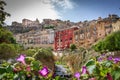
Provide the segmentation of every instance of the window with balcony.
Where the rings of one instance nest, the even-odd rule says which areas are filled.
[[[85,35],[84,34],[80,34],[80,39],[84,39]]]

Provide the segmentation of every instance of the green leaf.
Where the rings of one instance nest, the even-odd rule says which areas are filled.
[[[39,70],[40,66],[40,62],[38,61],[33,61],[31,65],[33,68],[33,70]]]
[[[25,80],[25,76],[24,72],[20,72],[18,75],[18,79],[23,80]]]
[[[116,72],[115,75],[115,80],[120,80],[120,73],[118,72]]]
[[[18,80],[18,74],[15,74],[14,76],[14,80]]]
[[[114,77],[114,80],[120,80],[120,68],[117,68],[116,70],[112,72],[112,76]]]
[[[0,75],[0,80],[7,74],[5,73],[4,73]]]
[[[10,73],[11,72],[13,72],[13,70],[12,66],[8,65],[10,66],[7,66],[6,71]]]
[[[2,74],[6,72],[6,68],[2,67],[0,67],[0,74]]]
[[[87,67],[93,65],[95,65],[95,61],[93,60],[89,60],[86,64]]]
[[[96,65],[91,65],[93,66],[88,66],[87,69],[90,75],[91,74],[92,74],[96,67]]]
[[[96,75],[97,73],[99,75],[100,74],[100,70],[98,66],[97,65],[94,71]]]

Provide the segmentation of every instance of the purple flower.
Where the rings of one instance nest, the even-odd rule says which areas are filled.
[[[86,66],[83,66],[82,69],[82,74],[86,74],[87,73],[87,69]]]
[[[113,80],[111,75],[109,74],[111,73],[107,73],[107,80]]]
[[[39,69],[39,74],[44,77],[46,77],[48,75],[49,71],[47,67],[42,68],[40,71]]]
[[[105,54],[102,54],[101,57],[105,57]]]
[[[77,72],[74,74],[75,78],[77,78],[79,80],[80,76],[80,74],[81,73]]]
[[[102,58],[100,57],[97,59],[100,63],[102,60]]]
[[[25,55],[20,55],[17,59],[17,61],[22,62],[20,63],[26,64],[25,61]]]
[[[110,60],[113,60],[112,56],[110,56],[106,59]]]
[[[114,59],[114,63],[118,63],[120,60],[120,58],[114,58],[113,61]]]

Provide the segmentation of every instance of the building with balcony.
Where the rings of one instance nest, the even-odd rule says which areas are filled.
[[[74,31],[78,29],[77,27],[70,27],[72,28],[63,29],[55,31],[54,44],[54,48],[55,52],[57,50],[63,50],[70,47],[70,44],[72,44],[74,39],[74,34],[73,36]]]
[[[86,24],[83,23],[82,27],[79,28],[79,30],[75,31],[74,34],[75,37],[74,44],[76,44],[77,47],[83,47],[87,48],[89,47],[97,41],[97,40],[102,39],[109,34],[114,31],[120,30],[120,21],[117,15],[109,15],[108,17],[103,19],[101,18],[98,19],[98,20],[90,22],[86,22],[88,23]]]
[[[112,26],[113,32],[120,30],[120,18],[119,20],[113,23],[112,22]]]

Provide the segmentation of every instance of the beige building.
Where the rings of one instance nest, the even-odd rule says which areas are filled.
[[[47,45],[46,46],[50,44],[52,45],[54,42],[54,30],[50,29],[45,29],[47,30],[39,31],[35,32],[37,31],[31,31],[27,33],[19,34],[15,35],[15,36],[17,43],[21,44],[25,46],[27,46],[32,45],[33,47],[37,45],[37,46],[41,45],[45,45],[43,46]]]
[[[120,30],[120,18],[119,20],[113,23],[112,22],[112,26],[113,32]]]
[[[97,37],[97,31],[95,25],[91,25],[89,26],[83,27],[78,30],[74,32],[74,43],[75,43],[77,47],[88,47],[92,45],[92,43],[94,43],[96,41]]]
[[[109,17],[107,18],[101,19],[103,18],[99,18],[97,21],[87,22],[87,24],[84,24],[83,22],[83,27],[80,27],[79,30],[78,30],[74,32],[74,38],[75,36],[74,40],[74,44],[75,43],[77,47],[85,47],[86,48],[90,46],[96,42],[97,40],[102,39],[113,31],[115,31],[120,30],[120,20],[117,19],[119,18],[115,15],[109,15]]]
[[[39,27],[40,24],[38,19],[37,19],[34,21],[32,21],[27,19],[23,19],[22,21],[22,25],[26,27]]]

